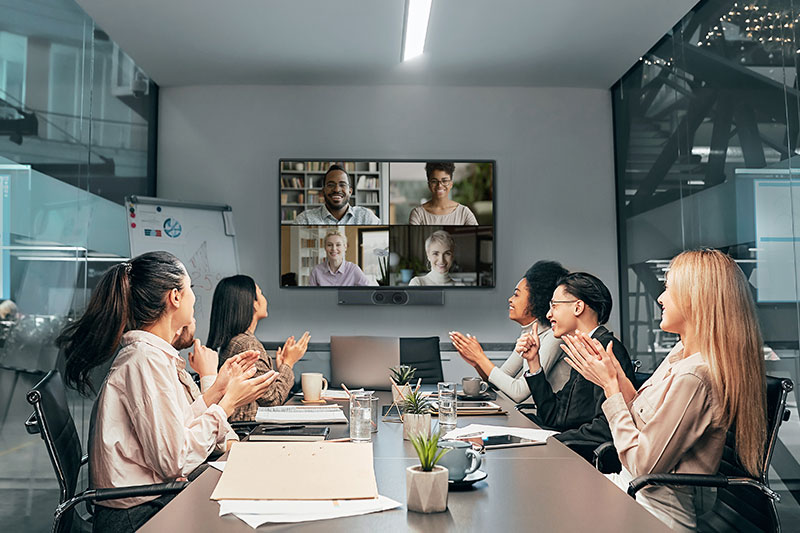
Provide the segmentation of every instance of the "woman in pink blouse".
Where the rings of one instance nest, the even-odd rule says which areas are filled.
[[[621,474],[610,476],[623,490],[637,476],[653,473],[715,474],[724,449],[726,433],[733,423],[738,459],[753,476],[760,475],[766,439],[766,396],[762,341],[750,288],[742,271],[730,257],[716,250],[685,251],[674,258],[668,271],[665,290],[657,300],[663,309],[660,329],[680,335],[680,341],[638,391],[623,374],[611,352],[582,333],[566,338],[567,362],[588,379],[603,388],[606,398],[603,406],[623,468]],[[637,493],[637,501],[675,530],[693,530],[696,526],[693,490],[689,487],[648,487]]]
[[[90,376],[92,370],[113,358],[113,363],[96,400],[88,444],[91,488],[108,488],[168,482],[186,476],[206,459],[214,448],[224,443],[231,430],[227,420],[236,408],[260,397],[276,378],[274,371],[254,378],[256,354],[241,354],[220,370],[213,384],[190,404],[180,379],[186,363],[171,343],[177,332],[192,323],[195,298],[189,277],[182,263],[174,255],[164,252],[151,252],[112,267],[101,278],[82,317],[67,326],[57,340],[66,357],[65,377],[69,383],[83,393],[93,389]],[[94,531],[134,531],[165,504],[169,497],[155,498],[151,496],[101,502],[95,508]]]

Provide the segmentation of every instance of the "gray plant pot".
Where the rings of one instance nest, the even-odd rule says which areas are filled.
[[[448,472],[446,468],[436,465],[430,473],[422,471],[420,465],[406,468],[407,507],[409,511],[428,513],[444,512],[447,508],[448,488]]]
[[[424,435],[426,438],[430,436],[431,426],[431,414],[415,414],[405,413],[403,416],[403,436],[404,440],[410,440],[413,435]]]

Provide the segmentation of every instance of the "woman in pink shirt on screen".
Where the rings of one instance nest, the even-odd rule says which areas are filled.
[[[67,382],[83,393],[93,389],[90,374],[93,369],[114,358],[111,368],[100,389],[92,417],[88,444],[91,488],[110,488],[168,482],[184,477],[203,462],[215,447],[223,445],[231,430],[227,419],[238,406],[247,404],[263,394],[276,378],[274,371],[252,379],[257,353],[239,354],[221,368],[213,384],[190,404],[180,378],[186,363],[171,343],[177,332],[192,323],[195,298],[189,277],[182,263],[168,252],[151,252],[112,267],[101,278],[82,317],[67,326],[57,340],[66,357],[65,375]],[[171,499],[149,496],[106,501],[96,504],[94,531],[134,531]],[[212,350],[197,351],[194,357],[217,357]]]

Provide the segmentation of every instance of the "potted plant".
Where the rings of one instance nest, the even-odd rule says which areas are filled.
[[[414,275],[423,273],[425,270],[424,264],[417,258],[410,255],[406,255],[399,259],[398,265],[398,269],[403,283],[408,283]]]
[[[439,448],[440,432],[428,436],[420,435],[413,436],[411,440],[420,461],[420,465],[410,466],[406,470],[407,506],[409,511],[426,513],[443,512],[447,509],[448,486],[448,471],[445,467],[437,465],[438,460],[450,450]]]
[[[405,398],[403,406],[403,438],[409,441],[413,436],[420,435],[428,437],[430,434],[431,422],[430,403],[427,397],[418,391],[411,391]]]
[[[393,384],[391,388],[392,390],[393,402],[396,404],[401,405],[404,399],[411,391],[411,387],[410,383],[417,369],[407,365],[398,365],[400,366],[390,368],[390,380]]]

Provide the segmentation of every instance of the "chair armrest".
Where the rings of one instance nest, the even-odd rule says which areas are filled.
[[[634,496],[638,491],[647,486],[653,485],[660,486],[690,486],[713,487],[726,487],[729,483],[729,478],[720,474],[709,475],[701,474],[647,474],[638,477],[631,481],[627,491],[630,496]]]
[[[40,429],[37,417],[34,411],[27,419],[25,422],[25,426],[27,433],[32,434],[40,434]]]
[[[619,472],[621,468],[621,464],[615,447],[614,446],[613,441],[608,441],[601,444],[594,449],[592,453],[593,457],[593,463],[596,469],[603,473]]]
[[[94,502],[133,497],[152,496],[157,496],[177,493],[184,489],[189,482],[179,481],[158,484],[111,488],[89,489],[60,504],[56,509],[55,514],[57,518],[81,502]]]
[[[88,454],[82,455],[80,465],[83,466],[87,464],[89,459],[89,458]]]
[[[521,404],[516,404],[515,407],[518,411],[522,411],[524,409],[535,409],[536,405],[533,403],[519,403]]]
[[[561,442],[566,446],[579,455],[591,462],[592,453],[597,447],[597,442],[577,439],[562,440]]]

